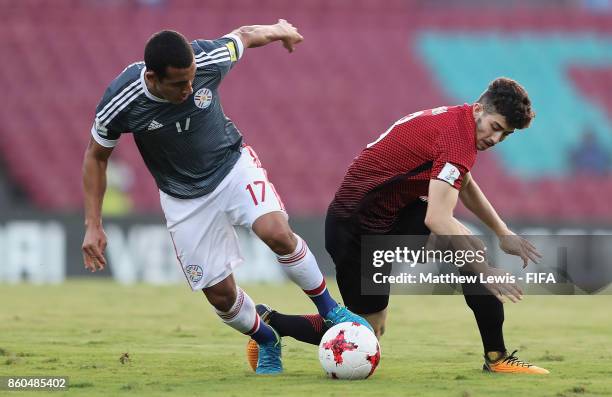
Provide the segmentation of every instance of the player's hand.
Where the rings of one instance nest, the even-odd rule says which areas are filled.
[[[99,270],[103,270],[106,264],[106,260],[104,256],[104,251],[107,244],[107,238],[103,228],[101,225],[95,225],[93,226],[88,226],[86,229],[85,235],[82,247],[84,264],[86,269],[90,270],[92,272]]]
[[[499,246],[505,253],[521,257],[524,263],[522,268],[526,268],[530,259],[533,263],[539,263],[539,259],[543,256],[537,251],[536,247],[527,240],[511,232],[511,234],[505,235],[499,237]]]
[[[297,44],[301,43],[304,39],[302,35],[298,33],[297,29],[290,23],[283,19],[279,19],[277,25],[281,32],[281,38],[283,45],[290,53],[294,51]]]
[[[507,297],[511,302],[516,303],[522,299],[523,291],[517,284],[513,283],[498,282],[496,283],[483,283],[482,285],[490,291],[497,299],[503,303],[505,303],[504,297]],[[490,267],[482,273],[483,278],[487,279],[487,277],[492,276],[503,277],[508,273],[496,268]]]

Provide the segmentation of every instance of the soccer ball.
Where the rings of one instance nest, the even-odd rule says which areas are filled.
[[[373,332],[365,326],[354,322],[345,322],[334,326],[325,333],[319,345],[319,359],[322,366],[327,375],[334,379],[365,379],[372,375],[379,363],[380,359],[380,347],[377,339]]]

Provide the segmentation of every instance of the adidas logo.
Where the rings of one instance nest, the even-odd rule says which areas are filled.
[[[155,120],[152,120],[147,129],[148,130],[154,130],[163,127],[163,124],[160,123]]]

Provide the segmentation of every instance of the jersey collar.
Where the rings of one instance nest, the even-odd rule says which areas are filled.
[[[148,98],[154,101],[163,103],[167,103],[170,102],[166,100],[158,97],[152,94],[147,87],[144,75],[145,75],[146,67],[143,67],[143,68],[140,75],[140,81],[145,94]]]

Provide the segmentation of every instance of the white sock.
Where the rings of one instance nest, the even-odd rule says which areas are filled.
[[[255,333],[259,329],[260,323],[260,319],[255,309],[255,305],[252,299],[239,287],[237,287],[237,296],[236,300],[228,312],[222,312],[216,309],[214,310],[224,323],[244,334],[249,335]]]
[[[277,256],[277,260],[289,278],[303,290],[307,292],[320,289],[324,283],[324,279],[314,256],[310,251],[306,243],[295,233],[297,241],[296,249],[293,253],[281,256]]]

